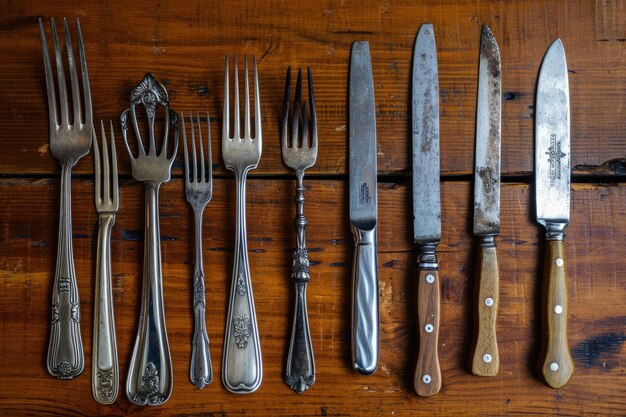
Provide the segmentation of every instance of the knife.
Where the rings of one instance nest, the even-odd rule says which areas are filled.
[[[496,333],[496,322],[499,300],[499,270],[495,238],[499,234],[500,220],[500,170],[501,140],[501,66],[499,49],[495,39],[487,25],[483,25],[481,35],[476,124],[476,137],[474,181],[474,219],[473,232],[479,241],[477,260],[475,298],[475,333],[471,355],[471,369],[473,374],[479,376],[496,376],[499,369],[499,357]]]
[[[439,142],[439,97],[437,59],[434,33],[432,24],[422,24],[415,40],[412,74],[412,136],[414,240],[418,247],[417,267],[418,285],[418,299],[419,351],[414,377],[414,388],[419,396],[429,396],[437,393],[441,386],[441,374],[438,356],[438,341],[440,310],[439,280],[436,247],[440,240],[441,232]]]
[[[355,42],[352,47],[350,65],[349,88],[349,215],[355,242],[352,276],[352,357],[354,370],[365,375],[371,374],[377,369],[379,349],[379,322],[376,238],[377,212],[377,168],[376,131],[373,80],[368,42]]]
[[[546,253],[545,258],[542,307],[543,311],[543,329],[541,355],[539,366],[547,384],[553,388],[563,387],[571,377],[574,368],[568,345],[567,328],[567,295],[564,238],[570,215],[570,141],[568,76],[564,49],[560,39],[556,39],[549,48],[542,62],[537,85],[535,127],[535,184],[537,221],[546,228]]]

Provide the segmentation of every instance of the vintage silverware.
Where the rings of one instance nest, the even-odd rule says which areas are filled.
[[[138,405],[160,405],[167,401],[171,395],[173,378],[172,367],[164,313],[159,218],[159,188],[162,183],[169,181],[171,168],[177,152],[179,139],[178,119],[176,113],[170,110],[166,88],[156,81],[152,74],[146,74],[144,78],[131,92],[131,107],[121,114],[122,133],[127,151],[131,161],[133,177],[145,184],[145,219],[143,280],[141,310],[136,340],[132,355],[126,387],[126,392],[130,401]],[[136,113],[138,104],[143,106],[148,120],[149,146],[146,148],[140,134],[141,131]],[[158,151],[155,138],[155,124],[159,107],[163,107],[165,120],[162,143]],[[134,130],[137,142],[137,157],[133,156],[128,139],[129,128]],[[173,150],[168,158],[170,130],[174,133]]]
[[[567,323],[567,292],[564,238],[570,215],[570,149],[569,98],[568,75],[564,50],[561,40],[557,39],[552,43],[543,60],[538,79],[535,113],[535,184],[537,221],[546,228],[546,253],[544,270],[543,311],[543,329],[541,355],[539,366],[547,384],[553,388],[561,388],[567,383],[573,373],[574,367],[568,346]]]
[[[287,166],[295,171],[297,181],[296,186],[296,213],[294,224],[296,229],[297,245],[293,258],[291,278],[295,287],[295,303],[291,334],[286,367],[285,381],[294,391],[301,393],[308,389],[315,381],[315,365],[310,333],[306,299],[306,292],[307,284],[310,280],[309,263],[305,237],[305,230],[308,222],[304,214],[304,190],[303,179],[305,170],[313,166],[316,162],[318,146],[317,123],[311,69],[307,68],[309,95],[309,106],[305,100],[301,105],[302,77],[300,69],[298,72],[294,104],[294,108],[291,115],[291,131],[289,131],[289,120],[291,69],[287,70],[281,132],[281,146],[283,161]]]
[[[436,246],[440,243],[441,233],[439,131],[439,97],[437,59],[434,32],[432,24],[422,24],[416,38],[413,55],[412,86],[413,211],[414,223],[414,240],[418,247],[418,309],[419,349],[414,378],[414,388],[419,396],[430,396],[439,392],[441,385],[441,374],[438,356],[438,341],[440,314],[440,303],[438,269]]]
[[[71,88],[71,105],[68,101],[68,93],[65,78],[65,70],[54,19],[50,21],[55,53],[58,88],[55,88],[54,78],[49,56],[43,22],[39,18],[47,91],[49,122],[49,140],[51,153],[59,162],[62,168],[61,179],[60,217],[56,267],[52,297],[52,317],[47,359],[47,369],[50,374],[61,379],[72,379],[84,370],[84,354],[80,326],[80,309],[73,255],[71,208],[71,170],[78,160],[89,152],[92,140],[92,106],[86,58],[82,36],[78,19],[76,20],[80,66],[81,72],[80,81],[75,63],[74,54],[67,22],[64,18],[65,44]]]
[[[352,356],[354,369],[361,374],[371,374],[377,369],[379,353],[379,316],[376,224],[377,226],[377,167],[376,122],[373,81],[369,48],[369,42],[355,42],[352,47],[350,65],[349,88],[349,215],[355,242],[352,277]]]
[[[247,57],[245,61],[245,107],[243,136],[241,136],[237,63],[234,57],[234,118],[230,121],[228,60],[226,56],[225,85],[223,119],[222,156],[226,167],[234,172],[236,180],[236,232],[233,270],[223,352],[222,379],[226,389],[235,393],[251,393],[260,386],[262,379],[262,357],[250,275],[247,248],[245,184],[248,171],[256,168],[261,156],[262,144],[260,101],[256,59],[253,55],[255,124],[253,136],[251,131],[249,93],[248,68]]]
[[[474,217],[473,232],[479,241],[476,275],[474,309],[475,320],[474,327],[474,339],[470,355],[471,370],[475,376],[496,376],[499,369],[499,356],[496,332],[496,322],[499,300],[499,271],[495,237],[499,234],[500,220],[500,155],[501,133],[501,72],[500,55],[497,43],[487,25],[483,25],[481,37],[476,124],[476,138],[474,180]]]
[[[95,203],[99,219],[99,225],[96,267],[96,283],[95,288],[92,359],[92,393],[97,402],[104,404],[112,404],[117,397],[119,382],[118,358],[116,340],[112,284],[111,255],[111,233],[119,207],[119,199],[117,162],[113,126],[110,121],[110,153],[104,125],[101,121],[102,153],[100,153],[95,128],[93,132],[93,143],[95,175]]]
[[[205,315],[205,283],[202,252],[202,216],[204,209],[212,197],[212,163],[210,121],[208,111],[206,115],[207,125],[207,163],[205,167],[204,151],[202,141],[202,131],[199,113],[197,115],[195,124],[198,131],[199,153],[200,159],[199,164],[196,149],[194,120],[191,111],[189,117],[191,131],[192,165],[190,169],[184,116],[181,112],[180,119],[182,123],[185,176],[185,189],[186,197],[194,212],[195,236],[195,253],[193,295],[194,327],[190,368],[190,380],[199,390],[212,382],[213,377]]]

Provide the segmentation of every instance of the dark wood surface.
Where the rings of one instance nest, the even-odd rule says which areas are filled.
[[[0,414],[13,415],[241,415],[624,415],[626,411],[626,256],[626,155],[624,112],[626,9],[620,1],[348,2],[93,2],[88,4],[65,1],[41,3],[29,0],[0,4],[0,127],[2,134],[0,168]],[[60,170],[48,148],[47,107],[37,17],[80,18],[87,49],[95,118],[117,122],[132,89],[148,70],[167,84],[173,109],[211,111],[216,174],[214,196],[204,215],[204,256],[207,281],[207,319],[215,381],[200,392],[188,380],[192,319],[193,221],[183,193],[181,158],[176,163],[173,180],[161,189],[161,224],[166,317],[174,365],[174,390],[170,401],[159,408],[137,408],[125,398],[123,385],[115,405],[101,406],[91,398],[91,348],[97,221],[93,200],[93,160],[90,154],[78,163],[72,189],[74,249],[80,296],[86,366],[84,374],[72,381],[59,381],[46,374],[45,363],[58,223]],[[536,370],[539,353],[544,234],[534,220],[532,191],[534,87],[541,59],[550,42],[558,35],[564,42],[570,73],[573,172],[571,225],[567,228],[569,336],[575,370],[570,383],[558,391],[545,386]],[[408,126],[410,63],[415,34],[422,22],[433,22],[438,46],[441,103],[442,241],[439,247],[441,294],[440,358],[443,382],[441,392],[427,399],[415,396],[412,381],[417,349],[415,259],[412,231]],[[235,182],[219,159],[225,54],[255,54],[259,61],[264,142],[261,162],[248,183],[248,233],[251,270],[263,351],[264,377],[259,391],[246,397],[227,393],[220,381],[224,326],[233,257]],[[381,357],[378,371],[372,376],[357,375],[350,366],[350,275],[353,247],[347,215],[346,104],[350,44],[356,40],[369,40],[373,61],[378,128]],[[499,43],[503,62],[503,151],[502,228],[497,241],[500,266],[500,309],[497,323],[501,372],[495,377],[472,377],[468,363],[473,331],[473,298],[476,243],[471,233],[473,152],[478,47],[481,23],[489,24]],[[286,66],[313,68],[319,121],[320,153],[306,186],[307,243],[313,265],[308,300],[318,380],[304,395],[294,394],[283,381],[293,302],[289,273],[295,238],[293,227],[295,183],[282,163],[278,138]],[[130,166],[118,133],[121,180],[121,207],[113,233],[114,296],[121,378],[125,381],[138,319],[143,249],[143,186],[130,177]]]

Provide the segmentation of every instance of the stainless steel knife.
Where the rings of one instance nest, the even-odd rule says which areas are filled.
[[[379,350],[379,319],[376,233],[377,217],[377,167],[376,130],[373,80],[368,42],[355,42],[352,47],[350,65],[349,88],[349,214],[356,247],[354,254],[352,278],[352,356],[354,369],[361,374],[371,374],[377,369]]]
[[[414,388],[418,395],[425,396],[436,394],[441,388],[441,374],[438,356],[438,343],[440,307],[438,268],[436,250],[441,234],[439,141],[439,97],[437,59],[434,33],[432,24],[423,24],[420,28],[415,41],[412,73],[412,145],[414,240],[418,246],[418,301],[419,349],[414,379]]]
[[[538,80],[535,111],[535,181],[537,221],[546,228],[546,254],[545,258],[542,308],[543,312],[543,328],[541,357],[539,366],[547,384],[553,388],[560,388],[568,382],[574,369],[568,345],[567,328],[567,297],[565,253],[564,246],[565,229],[569,222],[570,214],[570,154],[569,93],[567,68],[564,50],[561,40],[557,38],[549,48],[542,62]]]
[[[475,332],[470,361],[472,373],[478,376],[496,376],[499,369],[499,356],[496,333],[496,321],[499,302],[499,270],[495,238],[499,234],[500,222],[500,168],[501,146],[501,65],[499,49],[496,40],[487,25],[483,25],[481,34],[476,122],[474,186],[474,217],[473,232],[480,244],[477,255],[476,281],[474,306],[475,318],[474,328]]]

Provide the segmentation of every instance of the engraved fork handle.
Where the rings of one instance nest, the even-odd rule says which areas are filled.
[[[127,395],[130,401],[138,405],[159,405],[167,401],[171,395],[173,378],[172,371],[172,365],[166,329],[163,304],[163,297],[159,224],[158,197],[159,185],[152,182],[145,182],[145,207],[146,211],[145,238],[142,297],[138,331],[130,365],[126,388]]]
[[[295,287],[295,303],[291,334],[286,367],[285,381],[294,391],[301,393],[308,389],[315,381],[315,366],[309,324],[306,300],[306,292],[307,284],[310,280],[309,263],[306,246],[305,233],[306,226],[308,222],[303,212],[304,204],[304,190],[302,174],[298,172],[296,190],[296,214],[294,222],[297,239],[297,247],[293,257],[292,272],[291,277]]]
[[[206,328],[205,311],[205,293],[204,274],[202,256],[202,210],[194,210],[195,230],[195,267],[193,292],[194,330],[190,369],[190,380],[198,389],[202,389],[211,382],[213,377],[209,346],[209,341]]]
[[[99,218],[99,230],[98,237],[94,315],[92,366],[92,393],[95,400],[102,404],[110,404],[114,402],[118,395],[119,375],[112,291],[111,248],[111,233],[116,217],[114,213],[100,213]]]
[[[50,335],[47,359],[47,369],[50,374],[61,379],[71,379],[80,374],[84,368],[84,356],[80,326],[80,317],[79,296],[74,266],[72,240],[71,199],[71,169],[75,162],[69,158],[62,163],[59,230],[56,267],[52,298],[52,314]]]
[[[260,386],[262,379],[262,358],[253,296],[250,277],[247,251],[245,182],[248,169],[241,171],[235,170],[237,199],[236,230],[236,236],[233,271],[230,294],[230,299],[225,332],[225,338],[223,356],[222,377],[225,388],[234,393],[249,393],[254,391]]]

